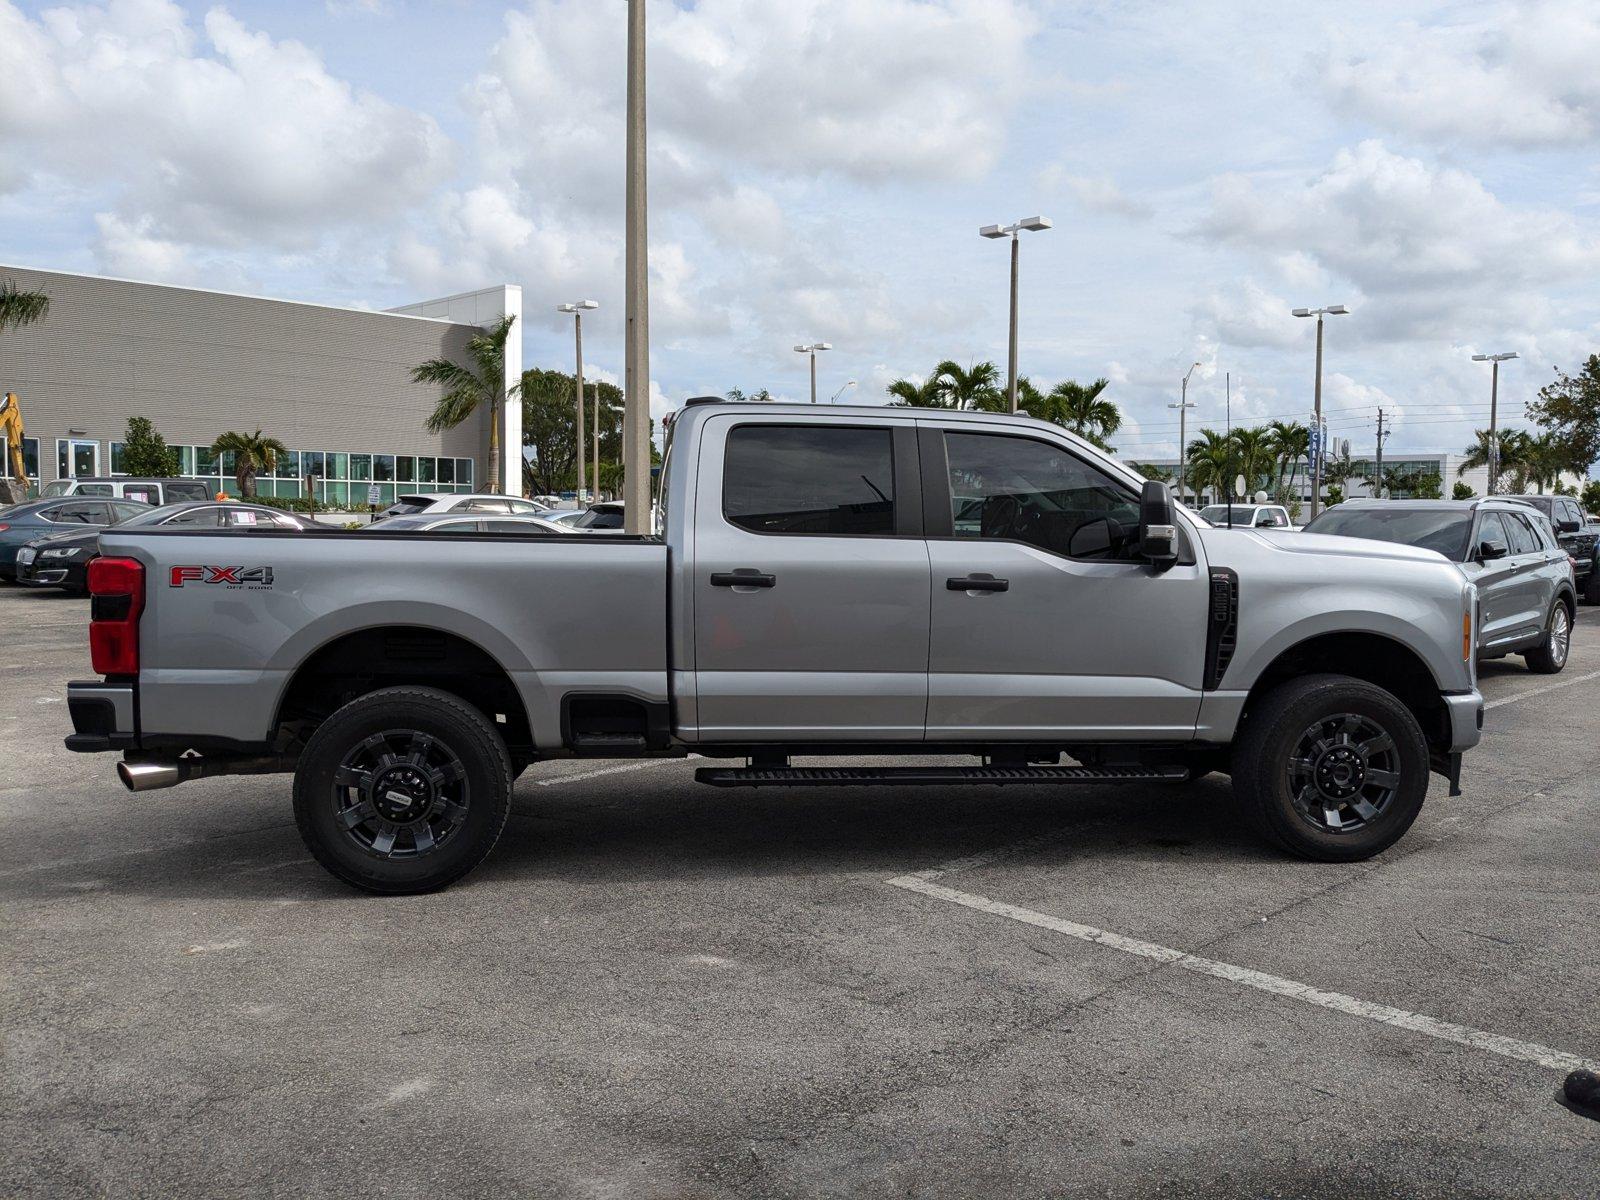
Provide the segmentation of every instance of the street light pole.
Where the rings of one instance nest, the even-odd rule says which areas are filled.
[[[857,386],[857,381],[853,379],[848,381],[837,390],[830,399],[830,405],[836,404],[840,396],[847,390]]]
[[[1040,215],[1022,219],[1011,225],[993,225],[980,227],[980,236],[997,239],[1009,236],[1011,240],[1010,259],[1009,332],[1008,343],[1008,406],[1011,413],[1018,412],[1018,293],[1019,271],[1019,235],[1021,230],[1040,231],[1052,228],[1052,221]]]
[[[795,352],[810,355],[810,402],[814,405],[817,401],[816,352],[832,350],[831,344],[824,342],[813,342],[794,346]]]
[[[1182,378],[1180,403],[1167,405],[1169,409],[1176,408],[1180,413],[1179,472],[1179,503],[1185,503],[1186,479],[1186,410],[1197,407],[1186,400],[1187,383],[1194,370],[1199,368],[1201,364],[1196,361]]]
[[[625,403],[623,448],[625,532],[645,535],[651,531],[651,429],[649,408],[648,265],[647,210],[645,0],[628,0],[627,69],[625,283]]]
[[[1472,361],[1489,361],[1492,365],[1491,402],[1488,447],[1488,485],[1486,494],[1490,496],[1495,494],[1498,484],[1500,456],[1498,436],[1497,419],[1498,370],[1501,362],[1518,358],[1516,351],[1491,355],[1485,354],[1473,354]]]
[[[593,300],[584,300],[558,305],[556,310],[574,316],[575,342],[576,425],[576,458],[578,500],[581,506],[585,489],[585,411],[583,359],[581,325],[582,312],[599,308],[598,302]]]
[[[593,472],[592,477],[596,499],[600,499],[600,400],[599,385],[598,381],[593,384],[593,402],[592,407],[593,435],[592,442],[593,464]]]
[[[1292,310],[1292,315],[1301,318],[1315,316],[1317,321],[1314,392],[1314,435],[1318,440],[1312,466],[1313,488],[1310,504],[1310,514],[1313,519],[1319,512],[1322,481],[1322,467],[1327,448],[1322,442],[1323,421],[1322,414],[1323,319],[1325,315],[1346,315],[1349,311],[1346,305],[1327,306],[1315,309],[1297,308]]]

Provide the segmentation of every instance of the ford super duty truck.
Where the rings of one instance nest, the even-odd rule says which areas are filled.
[[[416,892],[452,883],[484,858],[503,830],[513,781],[529,764],[558,757],[705,756],[698,779],[719,786],[1069,785],[1180,781],[1227,771],[1244,812],[1266,837],[1292,853],[1323,861],[1367,858],[1394,843],[1417,818],[1432,769],[1457,789],[1461,753],[1479,741],[1483,707],[1474,676],[1475,591],[1453,566],[1434,552],[1369,541],[1219,528],[1172,502],[1168,492],[1056,426],[1024,418],[903,408],[826,408],[690,402],[673,426],[660,485],[659,535],[351,533],[107,530],[91,572],[93,681],[70,684],[71,750],[120,753],[119,776],[134,792],[218,774],[293,772],[293,810],[310,851],[337,877],[374,892]],[[903,766],[791,765],[791,757],[908,756]]]

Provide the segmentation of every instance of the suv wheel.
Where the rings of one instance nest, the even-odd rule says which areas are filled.
[[[1341,862],[1365,860],[1387,849],[1410,828],[1420,811],[1428,787],[1428,747],[1414,714],[1392,694],[1372,684],[1346,676],[1323,674],[1286,682],[1255,701],[1233,753],[1233,788],[1248,818],[1266,838],[1294,854],[1317,861]]]
[[[295,819],[307,846],[322,865],[343,881],[374,893],[405,894],[433,891],[455,882],[483,860],[498,839],[508,816],[511,768],[501,736],[483,714],[449,692],[423,687],[394,687],[361,696],[342,707],[315,730],[298,762],[294,790]]]
[[[1528,668],[1535,673],[1551,674],[1560,673],[1566,664],[1570,649],[1572,615],[1563,601],[1558,599],[1553,605],[1547,618],[1544,636],[1539,644],[1523,656]]]

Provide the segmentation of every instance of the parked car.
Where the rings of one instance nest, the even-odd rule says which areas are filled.
[[[40,498],[52,498],[78,495],[137,500],[153,506],[160,506],[181,501],[214,499],[210,486],[203,480],[161,477],[94,476],[59,479],[50,482],[41,489]]]
[[[1600,556],[1597,552],[1597,545],[1600,541],[1600,529],[1590,528],[1587,517],[1576,500],[1569,497],[1556,495],[1520,495],[1503,497],[1535,508],[1552,524],[1560,547],[1572,558],[1578,593],[1586,603],[1600,604]]]
[[[1232,527],[1272,528],[1294,530],[1300,528],[1293,523],[1288,509],[1281,505],[1267,504],[1212,504],[1200,509],[1200,515],[1213,524],[1226,527],[1230,524],[1230,508]]]
[[[35,500],[9,507],[0,512],[0,579],[16,579],[18,553],[28,542],[53,533],[81,532],[86,527],[100,529],[151,511],[150,505],[133,501],[84,497],[66,497]]]
[[[465,514],[451,513],[435,513],[393,517],[364,527],[369,531],[383,534],[420,531],[458,533],[510,533],[531,534],[548,533],[565,534],[573,532],[565,525],[539,517],[520,515]]]
[[[329,528],[305,516],[268,507],[238,502],[207,501],[173,503],[153,510],[145,506],[120,523],[138,528],[210,530],[329,532]],[[87,567],[98,555],[99,528],[50,533],[27,543],[17,551],[16,578],[18,583],[42,587],[58,587],[71,591],[87,591]]]
[[[296,821],[313,854],[338,878],[380,894],[433,890],[460,878],[487,854],[506,823],[512,780],[534,759],[703,755],[751,762],[704,766],[696,778],[714,786],[1060,785],[1174,781],[1226,770],[1249,818],[1274,844],[1315,861],[1363,860],[1397,842],[1419,814],[1432,768],[1458,793],[1461,757],[1481,736],[1472,639],[1476,590],[1440,555],[1406,546],[1214,528],[1174,504],[1169,493],[1055,424],[1019,416],[936,410],[689,402],[674,421],[661,479],[661,536],[457,538],[336,532],[319,539],[249,539],[226,533],[172,539],[152,530],[107,531],[90,579],[97,609],[90,631],[96,679],[68,685],[72,751],[124,753],[117,772],[133,791],[239,772],[293,772]],[[969,756],[975,765],[790,766],[790,756]],[[189,563],[235,563],[226,588],[174,572]],[[981,522],[957,531],[956,501],[982,496]]]
[[[1475,651],[1481,660],[1521,653],[1531,671],[1557,674],[1567,663],[1577,600],[1576,586],[1568,554],[1557,545],[1549,522],[1517,501],[1498,498],[1463,501],[1421,500],[1389,501],[1351,500],[1323,511],[1305,527],[1305,533],[1378,540],[1433,550],[1452,561],[1477,588],[1479,610]]]
[[[507,515],[541,515],[548,511],[545,505],[524,498],[491,494],[424,493],[420,492],[398,495],[396,501],[377,515],[373,522],[386,520],[394,517],[451,512],[464,513],[483,513]]]
[[[612,532],[621,532],[624,528],[624,519],[625,507],[622,501],[597,502],[579,513],[568,522],[573,530],[593,533]]]

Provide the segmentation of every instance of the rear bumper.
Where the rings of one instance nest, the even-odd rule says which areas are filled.
[[[138,748],[136,692],[133,682],[113,682],[95,680],[68,682],[68,708],[75,732],[65,739],[66,749],[78,752],[90,753]]]

